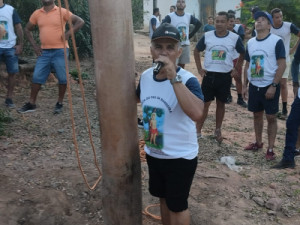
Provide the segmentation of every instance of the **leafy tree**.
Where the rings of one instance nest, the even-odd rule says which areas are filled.
[[[250,10],[252,6],[257,6],[262,10],[269,12],[274,8],[280,8],[283,12],[284,20],[287,21],[291,22],[295,24],[299,27],[300,25],[300,1],[298,0],[263,0],[265,1],[257,0],[243,0],[244,5],[242,8],[242,21],[246,24],[250,25],[254,23],[254,21],[251,16],[251,12]]]

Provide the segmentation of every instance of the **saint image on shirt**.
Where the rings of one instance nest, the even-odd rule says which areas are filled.
[[[254,78],[260,78],[264,77],[264,56],[262,55],[255,55],[257,56],[252,56],[251,63],[251,77]]]

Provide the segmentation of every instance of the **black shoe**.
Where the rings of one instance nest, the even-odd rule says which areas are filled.
[[[7,98],[6,97],[5,104],[7,107],[13,109],[11,108],[15,108],[15,105],[12,100],[13,99]]]
[[[58,114],[62,112],[63,106],[63,104],[58,102],[57,102],[55,106],[54,112],[52,113],[57,114]]]
[[[144,121],[139,118],[137,118],[138,123],[137,121],[138,125],[139,128],[144,128],[143,122]]]
[[[17,110],[20,114],[21,113],[34,112],[36,108],[36,105],[34,104],[30,104],[32,103],[28,102],[26,103],[22,106],[23,107]]]
[[[248,105],[247,104],[243,99],[238,99],[237,102],[237,104],[245,108],[247,108]]]
[[[225,103],[228,104],[230,104],[232,101],[232,96],[228,96],[228,97]]]
[[[287,161],[281,160],[279,163],[271,167],[273,169],[282,169],[289,168],[294,169],[295,167],[295,161]]]

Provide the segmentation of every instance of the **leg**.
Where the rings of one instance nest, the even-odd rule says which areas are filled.
[[[170,211],[167,206],[165,198],[160,198],[160,207],[162,222],[163,225],[171,225],[170,218]]]
[[[283,107],[282,110],[282,114],[287,114],[287,103],[288,93],[287,82],[287,78],[282,78],[280,82],[280,90]]]
[[[259,111],[261,112],[255,112],[253,113],[254,117],[254,127],[256,142],[259,146],[262,144],[262,139],[263,123],[263,119],[264,111]]]
[[[217,105],[216,108],[216,129],[221,129],[222,123],[224,118],[225,112],[225,103],[220,101],[221,100],[216,100]]]
[[[170,223],[171,221],[170,225],[190,225],[190,213],[188,209],[185,210],[181,212],[174,212],[170,211]]]
[[[204,123],[206,119],[208,114],[208,110],[210,105],[212,101],[208,102],[205,102],[204,106],[203,117],[202,116],[201,120],[197,121],[196,125],[197,131],[197,133],[201,133],[202,128]]]
[[[64,97],[66,90],[67,85],[65,84],[59,84],[59,91],[58,102],[61,103],[63,102]]]
[[[276,114],[271,114],[273,115],[266,115],[268,126],[267,124],[268,140],[268,149],[273,149],[277,133],[277,123]]]
[[[35,105],[37,97],[39,90],[40,90],[41,84],[33,83],[32,84],[31,89],[30,100],[29,102],[34,105]]]
[[[15,75],[17,74],[8,74],[8,78],[7,93],[7,98],[12,99],[14,87],[15,87]]]

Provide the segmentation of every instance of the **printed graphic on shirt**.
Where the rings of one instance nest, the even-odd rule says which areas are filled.
[[[223,62],[226,58],[226,52],[223,50],[212,50],[212,60],[223,60]]]
[[[181,42],[183,42],[187,40],[187,28],[184,26],[180,26],[177,28],[180,34],[180,38]]]
[[[163,147],[163,126],[165,117],[165,113],[163,109],[157,108],[150,106],[144,106],[143,108],[143,112],[144,132],[144,137],[147,147],[152,150],[161,150]]]
[[[260,78],[264,77],[264,56],[262,55],[254,55],[256,56],[252,56],[251,61],[251,77],[254,78]]]
[[[8,31],[7,21],[0,21],[0,40],[8,40],[8,34],[7,29]]]

